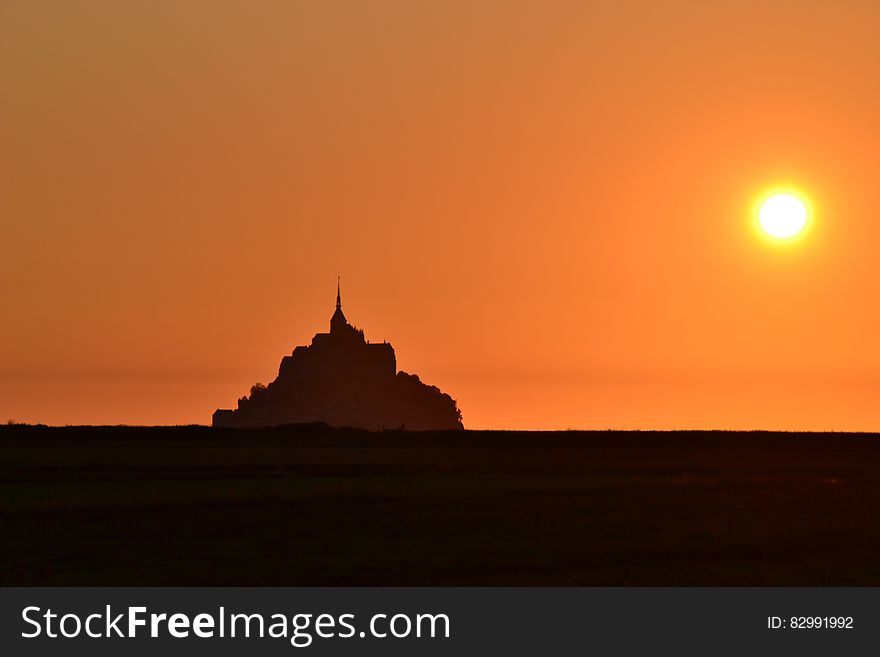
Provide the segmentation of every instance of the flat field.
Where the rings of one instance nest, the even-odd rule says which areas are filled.
[[[710,432],[363,432],[310,426],[238,431],[195,427],[36,427],[0,426],[0,585],[880,585],[880,435]]]

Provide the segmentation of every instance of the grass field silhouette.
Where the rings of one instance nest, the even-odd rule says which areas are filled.
[[[0,427],[0,549],[4,585],[880,585],[876,546],[880,544],[880,435],[713,432],[370,432],[313,426],[243,429],[195,427],[48,427],[14,425]]]

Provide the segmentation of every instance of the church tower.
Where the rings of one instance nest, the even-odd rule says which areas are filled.
[[[349,326],[341,307],[341,300],[340,281],[338,277],[337,286],[337,292],[336,309],[330,320],[330,334],[338,334],[344,332],[347,327]]]

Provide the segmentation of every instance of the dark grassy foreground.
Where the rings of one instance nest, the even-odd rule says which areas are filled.
[[[0,426],[0,584],[7,585],[600,585],[880,585],[880,436],[852,434],[529,432],[369,433],[293,427],[270,430],[214,430],[206,428],[49,428]]]

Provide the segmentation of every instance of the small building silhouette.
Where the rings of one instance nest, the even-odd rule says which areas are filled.
[[[390,343],[368,343],[362,331],[349,324],[342,310],[341,293],[338,283],[335,313],[331,316],[329,333],[317,333],[309,346],[297,346],[291,354],[282,358],[277,378],[267,386],[254,385],[248,396],[240,398],[236,409],[217,409],[212,416],[213,426],[242,427],[272,426],[295,423],[322,422],[335,427],[354,427],[372,430],[407,428],[417,430],[463,429],[461,414],[454,399],[436,387],[425,384],[415,375],[397,371],[395,351]]]

